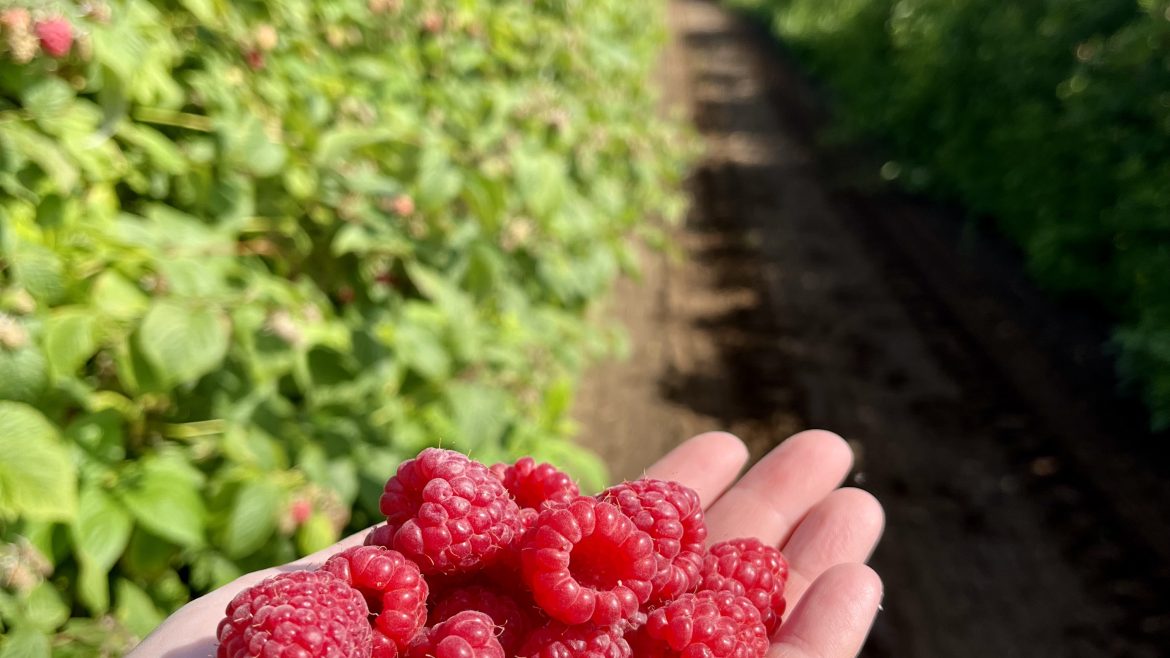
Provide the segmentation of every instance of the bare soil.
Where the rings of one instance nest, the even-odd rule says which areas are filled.
[[[1170,649],[1170,480],[1160,438],[1144,430],[1139,409],[1115,397],[1101,320],[1058,305],[1028,286],[1016,253],[965,225],[960,214],[859,184],[854,170],[866,170],[867,158],[819,146],[815,135],[825,115],[820,97],[783,53],[756,27],[703,0],[674,0],[670,13],[672,40],[661,71],[668,104],[686,111],[703,137],[707,152],[692,177],[693,210],[672,235],[680,255],[645,253],[642,280],[620,282],[608,313],[628,328],[633,351],[629,360],[596,368],[586,380],[574,414],[583,426],[582,441],[602,454],[617,477],[636,477],[644,467],[682,440],[706,429],[726,429],[744,437],[756,458],[791,433],[811,426],[833,429],[852,442],[860,457],[852,482],[873,492],[887,506],[888,530],[873,562],[887,584],[884,608],[863,656],[904,658],[1162,656]]]

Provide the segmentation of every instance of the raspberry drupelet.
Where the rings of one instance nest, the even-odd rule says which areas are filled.
[[[786,607],[785,592],[788,575],[788,563],[778,549],[764,544],[756,538],[738,538],[718,543],[711,547],[704,562],[701,590],[724,590],[747,598],[755,605],[770,636],[779,628]]]
[[[614,505],[589,497],[580,497],[567,504],[545,508],[522,540],[520,555],[522,577],[538,605],[551,617],[567,624],[591,623],[605,627],[633,617],[650,595],[651,581],[656,571],[653,541]]]
[[[490,617],[482,612],[474,611],[464,611],[425,631],[416,637],[407,654],[408,658],[505,658],[505,653],[497,637],[498,629]]]
[[[362,594],[331,573],[319,571],[294,571],[269,578],[241,592],[228,605],[225,618],[219,623],[217,658],[267,658],[271,656],[311,656],[315,658],[348,658],[352,656],[370,656],[372,646],[372,630],[368,620],[368,609]]]
[[[401,464],[396,474],[387,481],[380,502],[380,511],[387,516],[387,524],[371,533],[367,541],[393,548],[418,564],[424,574],[448,574],[474,571],[484,566],[515,541],[521,531],[520,510],[500,480],[485,466],[457,452],[428,447],[416,457]]]
[[[695,491],[679,483],[648,478],[615,485],[597,495],[599,499],[615,504],[641,530],[648,533],[654,541],[656,557],[656,573],[652,582],[651,603],[669,600],[697,588],[701,577],[707,532],[701,501]]]
[[[357,546],[333,556],[323,565],[322,571],[329,572],[359,591],[366,600],[370,614],[375,615],[374,625],[377,632],[395,644],[396,653],[405,650],[411,640],[426,623],[428,587],[419,570],[418,566],[396,551],[379,546]]]
[[[532,627],[545,621],[538,618],[538,614],[530,601],[517,600],[511,596],[480,585],[470,585],[451,590],[435,601],[429,619],[430,625],[435,625],[453,617],[462,611],[474,610],[486,613],[500,629],[499,638],[500,643],[507,655],[514,656]]]
[[[696,594],[685,594],[651,612],[645,625],[634,633],[637,637],[634,643],[638,658],[763,658],[769,647],[768,637],[758,612],[752,603],[745,598],[728,592],[701,591]]]
[[[579,495],[579,488],[569,475],[547,463],[536,463],[532,457],[522,457],[512,465],[498,464],[491,467],[491,471],[498,476],[521,508],[526,509],[540,510],[545,503],[567,503]]]
[[[555,621],[531,632],[517,655],[520,658],[632,658],[632,653],[629,644],[613,627],[603,627],[590,624],[568,626]]]

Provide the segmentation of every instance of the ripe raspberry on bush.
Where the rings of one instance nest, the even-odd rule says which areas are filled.
[[[512,597],[480,585],[471,585],[453,589],[435,600],[429,621],[432,626],[451,618],[460,612],[470,610],[486,613],[500,629],[499,641],[507,655],[514,656],[531,628],[544,622],[532,606],[531,602],[519,601]]]
[[[376,615],[374,625],[377,631],[395,644],[397,651],[404,651],[416,634],[426,624],[428,587],[417,566],[398,552],[379,546],[357,546],[333,556],[322,566],[321,570],[332,574],[358,591],[366,600],[370,614]]]
[[[640,658],[692,658],[709,657],[730,658],[763,658],[769,647],[768,637],[758,612],[751,601],[728,592],[701,591],[697,594],[686,594],[651,612],[645,625],[635,633],[634,650]]]
[[[277,656],[293,656],[342,658],[371,655],[372,629],[367,619],[368,608],[361,594],[331,573],[320,571],[296,571],[273,576],[238,594],[228,605],[225,618],[219,624],[217,658],[265,658]]]
[[[651,603],[670,600],[686,592],[695,590],[700,582],[707,532],[701,501],[695,491],[679,483],[648,478],[615,485],[598,494],[598,498],[614,504],[642,530],[650,535],[654,542],[656,558],[656,573],[652,581]]]
[[[420,634],[412,644],[407,655],[411,658],[505,658],[505,652],[496,636],[498,629],[490,617],[482,612],[472,611],[464,611]]]
[[[491,467],[491,471],[499,477],[521,508],[540,510],[545,502],[565,503],[580,495],[578,486],[568,474],[547,463],[536,463],[532,457],[522,457],[512,465],[498,464]]]
[[[459,453],[447,450],[427,448],[415,458],[402,463],[387,483],[380,501],[381,512],[387,516],[387,525],[372,532],[366,543],[374,542],[393,548],[417,563],[424,574],[468,572],[481,568],[516,540],[521,530],[520,510],[501,481],[485,466]]]
[[[70,52],[73,41],[72,26],[63,18],[58,17],[36,22],[34,30],[40,42],[41,48],[53,58],[63,58]]]
[[[521,570],[524,581],[531,590],[536,603],[551,617],[567,624],[611,625],[634,616],[649,597],[656,568],[653,541],[614,505],[589,497],[580,497],[564,505],[545,508],[521,542]]]
[[[711,547],[704,563],[701,590],[724,590],[749,599],[758,610],[770,637],[779,627],[786,605],[784,596],[788,575],[788,563],[778,549],[764,544],[756,538],[740,538],[719,543]]]

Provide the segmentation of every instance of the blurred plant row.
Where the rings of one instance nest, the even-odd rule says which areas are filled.
[[[571,444],[567,411],[582,363],[620,347],[620,334],[588,321],[587,312],[621,270],[634,268],[634,238],[653,238],[651,217],[673,217],[682,209],[678,188],[689,144],[676,125],[658,121],[648,78],[660,44],[661,3],[620,0],[109,0],[51,2],[0,0],[0,625],[0,657],[116,655],[187,599],[253,569],[291,559],[377,520],[378,493],[400,460],[438,441],[489,462],[524,453],[557,462],[596,487],[606,479],[602,464]]]
[[[1037,279],[1052,290],[1101,305],[1120,320],[1116,335],[1122,374],[1141,387],[1157,427],[1170,427],[1170,184],[1170,4],[1163,0],[1019,0],[1004,3],[981,0],[730,0],[734,4],[759,12],[812,68],[834,93],[843,136],[879,137],[900,159],[883,173],[917,187],[958,199],[974,213],[997,218],[1001,230],[1021,246]]]

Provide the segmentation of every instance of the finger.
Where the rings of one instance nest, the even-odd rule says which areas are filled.
[[[854,563],[838,565],[830,569],[814,582],[775,636],[768,658],[852,658],[858,654],[872,625],[881,600],[882,588],[880,579],[874,571],[865,565]]]
[[[810,584],[826,570],[837,564],[866,561],[876,545],[884,528],[884,513],[879,501],[867,492],[853,487],[834,491],[814,506],[795,530],[782,550],[789,563],[789,577],[786,594],[789,601],[798,601]]]
[[[841,483],[852,465],[852,453],[847,443],[837,435],[825,431],[813,430],[797,434],[780,444],[751,469],[737,484],[718,499],[708,512],[709,537],[712,543],[741,536],[755,536],[766,544],[781,545],[811,508]]]
[[[645,471],[647,477],[682,482],[696,491],[706,508],[724,492],[735,480],[749,456],[746,447],[740,439],[731,434],[723,432],[708,432],[692,438],[674,449]]]

